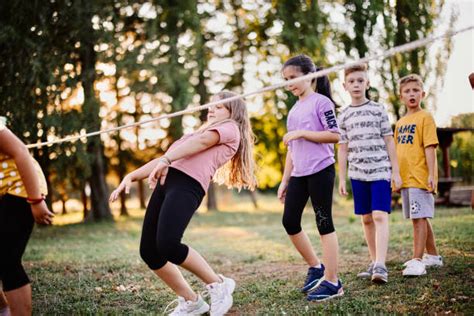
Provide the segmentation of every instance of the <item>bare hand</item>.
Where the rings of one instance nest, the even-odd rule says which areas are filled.
[[[303,131],[297,130],[296,131],[292,131],[285,134],[283,138],[283,141],[286,146],[287,146],[290,141],[304,137],[303,136]]]
[[[282,182],[279,187],[277,195],[279,200],[284,204],[286,196],[288,184],[287,182]]]
[[[155,188],[157,184],[158,180],[162,186],[164,185],[169,168],[169,165],[162,161],[158,161],[158,162],[157,166],[153,169],[148,178],[148,181],[150,188]]]
[[[52,220],[54,216],[54,215],[48,208],[45,201],[41,201],[43,202],[37,204],[31,205],[31,209],[35,222],[39,224],[49,225],[52,224]]]
[[[111,194],[109,198],[109,201],[112,202],[116,201],[120,195],[122,191],[126,190],[125,191],[126,194],[129,194],[132,181],[129,175],[126,175],[119,185]]]
[[[433,176],[429,176],[427,181],[428,187],[428,192],[434,192],[436,188],[436,184],[434,180],[434,177]]]
[[[395,192],[398,192],[402,186],[402,180],[399,172],[392,172],[392,185]]]
[[[347,196],[348,194],[346,186],[346,183],[345,178],[344,180],[340,180],[339,182],[339,186],[338,191],[339,189],[339,194],[343,196]]]

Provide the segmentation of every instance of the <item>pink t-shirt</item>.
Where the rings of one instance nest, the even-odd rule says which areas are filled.
[[[199,182],[205,191],[207,192],[210,182],[216,171],[233,157],[239,148],[240,140],[240,133],[236,122],[224,122],[208,130],[215,131],[219,134],[219,141],[216,145],[194,155],[179,159],[173,162],[170,166],[183,172]],[[170,150],[178,146],[189,139],[195,138],[199,137],[199,131],[191,134],[185,135],[171,145],[169,149]]]

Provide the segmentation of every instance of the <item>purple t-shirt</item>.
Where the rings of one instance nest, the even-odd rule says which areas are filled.
[[[297,102],[289,112],[287,122],[287,128],[289,132],[297,130],[320,131],[327,131],[339,133],[333,102],[325,96],[315,92],[306,97],[304,100]],[[289,148],[293,164],[293,168],[291,176],[304,176],[314,174],[335,163],[334,154],[334,144],[322,143],[316,143],[302,138],[290,141]]]

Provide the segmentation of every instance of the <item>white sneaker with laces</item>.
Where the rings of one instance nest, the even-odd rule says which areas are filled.
[[[206,287],[211,299],[210,316],[221,316],[228,312],[232,306],[233,302],[232,292],[233,294],[236,284],[233,279],[224,277],[223,275],[219,274],[219,276],[222,280],[222,282],[217,282],[206,285]]]
[[[442,256],[436,255],[424,254],[422,261],[425,265],[427,267],[442,267],[444,263],[443,264],[443,260]]]
[[[204,301],[200,294],[197,301],[186,301],[183,297],[179,296],[169,304],[166,307],[164,313],[165,315],[167,313],[170,306],[177,302],[178,304],[174,310],[168,315],[173,316],[180,316],[197,315],[201,315],[208,312],[210,308],[208,304]]]
[[[424,275],[426,274],[426,270],[425,265],[421,260],[416,259],[412,259],[404,263],[405,268],[402,273],[403,276],[419,276]]]

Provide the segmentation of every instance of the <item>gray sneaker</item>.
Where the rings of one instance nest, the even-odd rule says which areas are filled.
[[[383,265],[379,264],[376,264],[373,269],[371,280],[375,283],[379,283],[382,284],[387,283],[388,279],[388,272],[387,268]]]
[[[361,272],[357,274],[357,277],[362,278],[368,279],[372,277],[372,276],[374,265],[373,261],[368,267],[366,271]]]

